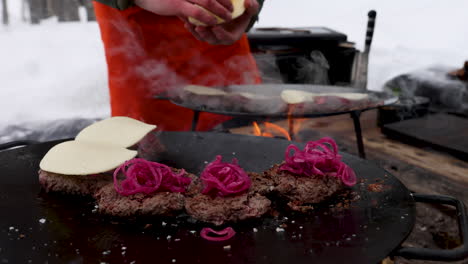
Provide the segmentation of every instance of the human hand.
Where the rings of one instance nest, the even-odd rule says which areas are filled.
[[[217,19],[212,15],[200,8],[200,6],[226,21],[232,20],[231,14],[234,9],[230,0],[135,0],[136,5],[146,10],[159,15],[168,16],[178,16],[186,22],[190,16],[208,26],[215,25],[218,23]]]
[[[245,6],[246,10],[244,14],[238,18],[226,23],[220,25],[210,26],[197,26],[192,24],[185,19],[181,18],[185,21],[185,25],[186,29],[192,33],[194,37],[201,41],[207,42],[212,45],[230,45],[234,43],[241,38],[250,23],[251,19],[258,14],[259,10],[259,5],[257,0],[245,0]]]

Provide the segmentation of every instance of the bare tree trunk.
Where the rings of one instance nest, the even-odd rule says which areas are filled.
[[[21,8],[21,17],[23,22],[26,22],[27,21],[26,14],[26,7],[28,4],[27,0],[20,0],[22,1]]]
[[[92,0],[82,0],[82,4],[83,4],[86,10],[87,16],[87,21],[95,21],[96,19],[92,2]]]
[[[59,0],[58,5],[58,21],[60,22],[73,21],[80,21],[80,19],[78,9],[79,5],[78,0]]]
[[[9,23],[9,17],[7,4],[7,0],[2,0],[2,20],[4,25],[8,25]]]
[[[44,16],[44,4],[43,0],[28,0],[29,6],[30,16],[30,20],[32,24],[39,24],[41,20]]]

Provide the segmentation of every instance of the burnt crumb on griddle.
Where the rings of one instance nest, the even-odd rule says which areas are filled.
[[[368,191],[373,192],[381,192],[385,189],[384,188],[383,184],[379,183],[375,183],[373,184],[369,184],[367,188]]]

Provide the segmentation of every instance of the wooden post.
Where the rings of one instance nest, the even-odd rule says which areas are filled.
[[[7,0],[2,0],[2,20],[4,25],[8,25],[9,23],[9,16],[8,11]]]

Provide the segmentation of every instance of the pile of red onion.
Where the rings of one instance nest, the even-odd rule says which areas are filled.
[[[185,192],[187,187],[191,182],[190,178],[185,176],[186,172],[182,170],[178,173],[173,172],[171,168],[163,164],[158,163],[136,158],[126,162],[114,171],[114,188],[120,195],[127,196],[139,193],[147,194],[151,194],[158,191]],[[120,172],[125,178],[123,181],[119,183]]]
[[[323,138],[317,141],[311,141],[306,144],[304,150],[300,150],[297,146],[291,145],[287,147],[285,155],[285,163],[280,168],[281,171],[287,171],[294,174],[304,176],[312,176],[316,175],[325,176],[325,175],[338,177],[346,186],[352,186],[356,184],[356,176],[352,168],[351,168],[341,161],[341,157],[338,153],[337,143],[333,139],[326,137],[328,138]]]
[[[222,158],[219,154],[215,160],[206,166],[200,177],[204,184],[203,194],[223,197],[241,194],[249,189],[251,185],[251,180],[245,171],[238,165],[238,161],[234,158],[231,163],[226,163],[222,162]]]

